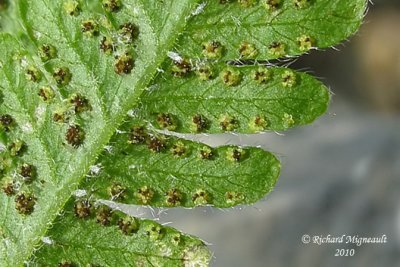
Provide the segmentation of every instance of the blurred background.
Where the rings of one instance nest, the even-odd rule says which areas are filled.
[[[359,33],[348,42],[338,46],[338,50],[316,51],[297,60],[291,67],[308,71],[321,79],[335,93],[328,113],[311,126],[295,129],[282,136],[275,133],[270,133],[254,136],[219,136],[215,138],[199,137],[203,141],[214,145],[228,143],[260,146],[279,155],[283,165],[282,174],[274,191],[254,206],[224,210],[201,208],[191,210],[179,209],[170,209],[157,215],[162,223],[166,223],[183,231],[200,237],[209,244],[215,258],[212,266],[235,267],[295,266],[299,267],[322,266],[391,266],[400,266],[400,0],[377,0],[370,8],[364,24]],[[387,236],[387,244],[367,244],[357,247],[350,245],[325,244],[320,246],[312,244],[305,245],[300,241],[303,234],[327,236],[356,235],[367,237]],[[334,257],[335,249],[355,249],[355,257]]]

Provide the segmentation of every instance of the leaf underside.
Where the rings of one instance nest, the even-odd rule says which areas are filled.
[[[0,0],[0,30],[11,33],[0,33],[0,168],[2,192],[0,196],[0,266],[20,266],[28,262],[35,266],[142,266],[207,266],[211,256],[203,241],[150,221],[130,217],[101,204],[102,199],[134,204],[161,207],[190,207],[208,205],[223,207],[254,203],[271,191],[279,176],[280,164],[275,156],[259,148],[228,146],[212,148],[202,144],[168,135],[168,131],[183,133],[252,133],[283,130],[311,123],[326,111],[330,95],[326,87],[310,75],[274,65],[271,60],[280,60],[337,44],[355,32],[361,23],[366,4],[364,0],[349,1],[341,0],[224,1],[92,0],[84,1],[64,0],[22,0],[17,2]]]
[[[60,264],[73,264],[81,266],[177,266],[195,264],[199,266],[206,266],[210,259],[210,253],[201,241],[194,237],[183,234],[173,228],[162,226],[150,220],[141,220],[128,217],[120,212],[111,211],[104,206],[93,208],[93,214],[84,219],[77,220],[73,212],[74,203],[70,200],[65,207],[65,214],[56,219],[54,228],[50,231],[51,235],[43,238],[43,244],[34,257],[34,264],[38,266],[56,266]]]

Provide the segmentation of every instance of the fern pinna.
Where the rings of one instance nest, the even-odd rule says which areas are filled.
[[[274,155],[259,148],[230,146],[214,147],[172,136],[170,132],[207,134],[231,132],[244,133],[283,130],[310,123],[326,111],[330,96],[326,87],[312,76],[272,64],[283,59],[301,55],[312,49],[330,47],[345,39],[356,31],[360,24],[367,4],[365,0],[206,0],[163,0],[29,0],[9,1],[1,0],[0,5],[1,24],[0,45],[0,164],[2,192],[0,196],[0,266],[208,266],[212,254],[201,240],[155,222],[128,216],[103,204],[105,200],[158,207],[189,207],[208,205],[224,208],[256,202],[272,189],[279,175],[280,163]]]

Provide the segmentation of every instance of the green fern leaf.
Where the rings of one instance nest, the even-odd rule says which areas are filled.
[[[184,206],[211,205],[222,207],[254,203],[271,190],[279,174],[280,163],[272,154],[257,148],[225,147],[214,148],[175,137],[162,135],[158,130],[168,130],[164,134],[170,135],[172,131],[185,133],[254,132],[281,130],[310,123],[326,111],[329,99],[328,89],[310,75],[275,66],[266,60],[290,58],[307,52],[311,49],[329,47],[345,39],[356,31],[362,20],[367,1],[323,0],[245,0],[203,1],[191,0],[173,1],[143,0],[36,0],[0,1],[0,17],[1,32],[0,37],[0,168],[2,192],[0,196],[0,266],[20,266],[31,263],[38,266],[59,264],[63,266],[94,264],[110,266],[176,266],[204,266],[210,261],[210,254],[200,240],[145,220],[125,219],[138,225],[133,237],[121,234],[118,221],[124,216],[114,211],[109,227],[103,227],[96,223],[98,213],[105,210],[95,206],[105,198],[129,203],[158,206]],[[71,198],[78,188],[85,191],[94,203]],[[94,165],[101,169],[96,178],[83,179]],[[152,227],[165,233],[160,240],[152,238]],[[171,237],[182,236],[183,243],[174,247]]]

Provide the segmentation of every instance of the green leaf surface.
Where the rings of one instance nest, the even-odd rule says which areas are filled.
[[[366,8],[367,1],[363,0],[272,0],[251,0],[235,1],[205,1],[206,5],[203,9],[198,11],[198,15],[181,39],[177,48],[180,53],[190,58],[205,57],[204,46],[211,42],[219,42],[223,50],[220,59],[226,60],[241,59],[258,59],[263,60],[303,54],[313,47],[323,48],[332,46],[344,40],[354,33],[360,25]],[[242,53],[250,46],[255,49],[256,53]]]
[[[15,1],[1,0],[0,1],[0,32],[4,32],[13,33],[14,35],[22,38],[22,34],[21,29],[19,22],[16,18],[16,5]]]
[[[18,159],[20,168],[26,163],[35,170],[35,178],[28,183],[19,175],[15,165],[8,166],[9,157],[4,159],[7,169],[5,175],[18,184],[18,194],[25,194],[12,197],[1,193],[0,212],[3,216],[0,223],[0,232],[3,239],[0,245],[0,261],[2,266],[18,266],[31,255],[35,246],[46,232],[48,227],[62,208],[74,190],[129,109],[134,105],[141,93],[184,25],[186,18],[193,8],[194,1],[182,1],[177,4],[166,3],[162,6],[171,16],[166,16],[163,27],[155,32],[152,27],[143,7],[135,1],[124,1],[125,5],[118,13],[103,15],[89,11],[90,6],[81,5],[76,16],[68,14],[64,1],[19,1],[18,6],[23,24],[33,44],[39,49],[48,44],[54,47],[57,52],[55,57],[42,63],[36,54],[32,56],[12,38],[3,34],[0,39],[1,67],[0,71],[2,96],[1,115],[10,115],[14,121],[12,129],[8,130],[6,147],[19,138],[27,145],[27,152],[22,159]],[[118,25],[132,22],[141,30],[138,39],[131,45],[121,43],[121,50],[130,52],[135,59],[134,70],[131,74],[118,75],[114,69],[115,61],[114,57],[101,52],[99,47],[102,36],[122,34]],[[82,32],[82,23],[88,20],[94,20],[98,25],[99,33],[92,36]],[[77,95],[81,95],[90,102],[85,111],[76,108],[82,101],[71,101]],[[16,209],[17,201],[24,206],[34,206],[22,209],[26,215],[19,214]],[[58,121],[65,119],[67,123],[54,123],[55,113]],[[103,20],[112,22],[104,25],[99,24]],[[51,101],[42,101],[54,95]]]
[[[236,67],[223,64],[209,64],[205,66],[200,64],[195,72],[186,77],[180,78],[174,77],[169,68],[156,79],[155,85],[145,92],[141,99],[141,105],[135,113],[137,117],[150,123],[156,127],[186,133],[194,133],[198,132],[213,133],[232,131],[243,133],[251,133],[269,130],[284,130],[296,126],[310,123],[326,112],[329,100],[329,93],[327,88],[313,77],[304,73],[300,73],[284,68],[257,66]],[[206,68],[212,73],[212,78],[203,81],[198,70]],[[231,73],[238,76],[239,81],[233,86],[227,85],[226,79],[234,78],[225,75]],[[165,117],[170,118],[171,123],[167,123]]]
[[[138,134],[138,124],[127,123],[133,130],[123,130],[112,139],[107,149],[94,168],[95,172],[90,174],[82,188],[93,193],[97,198],[108,199],[120,202],[141,205],[147,205],[159,207],[172,207],[179,206],[190,207],[202,205],[210,205],[218,207],[229,207],[241,204],[252,204],[271,191],[277,180],[280,169],[280,163],[272,154],[259,148],[241,148],[233,146],[227,146],[212,148],[202,144],[177,138],[171,136],[167,137],[156,133],[146,132],[147,136]],[[131,143],[139,140],[142,136],[147,139],[139,143]]]
[[[53,227],[42,240],[41,246],[29,264],[34,266],[68,266],[99,266],[163,266],[167,267],[178,266],[207,266],[211,258],[211,254],[203,242],[194,237],[183,234],[169,227],[163,226],[151,220],[142,220],[124,215],[120,212],[114,211],[103,205],[92,202],[84,202],[88,199],[77,199],[75,203],[71,201],[66,205],[65,213],[57,218]],[[77,218],[76,211],[87,207],[85,218]],[[83,203],[90,206],[82,206]]]

